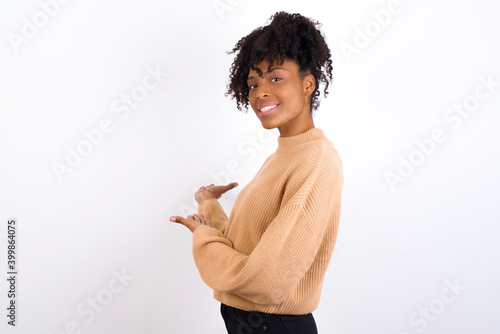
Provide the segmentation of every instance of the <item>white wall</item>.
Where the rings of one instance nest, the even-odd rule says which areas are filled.
[[[221,202],[228,214],[237,195],[276,147],[277,129],[263,130],[253,111],[242,113],[224,92],[233,55],[225,55],[239,39],[261,25],[276,11],[300,12],[321,22],[333,55],[335,77],[329,95],[314,116],[315,126],[324,130],[338,150],[344,165],[343,203],[338,241],[325,279],[321,303],[314,313],[320,333],[362,334],[367,333],[493,333],[499,329],[500,229],[498,160],[500,88],[499,3],[487,0],[469,1],[291,1],[70,1],[55,8],[55,0],[3,2],[0,6],[0,259],[4,278],[7,271],[7,219],[17,218],[17,329],[7,325],[6,306],[0,314],[2,333],[224,333],[219,304],[199,276],[191,254],[191,231],[169,220],[170,216],[196,213],[194,191],[202,185],[238,181],[240,186],[224,195]],[[154,70],[161,72],[155,85],[134,108],[126,107],[122,94],[140,93],[144,78]],[[79,147],[90,152],[58,178],[53,163],[66,164],[68,152]],[[100,127],[108,132],[86,147],[84,133]],[[381,26],[374,17],[389,7],[395,13]],[[7,280],[0,280],[1,305],[7,305]],[[235,161],[240,168],[226,179],[227,164]],[[391,186],[386,177],[404,172],[409,171]],[[359,32],[367,28],[372,36],[364,42]],[[489,78],[495,83],[488,90],[482,82]],[[466,105],[462,116],[456,112],[460,104]],[[215,5],[231,6],[218,13]]]

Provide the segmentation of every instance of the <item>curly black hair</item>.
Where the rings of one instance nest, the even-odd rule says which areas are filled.
[[[257,70],[254,66],[266,58],[270,63],[267,70],[271,69],[277,56],[280,55],[280,65],[284,64],[285,58],[293,60],[299,65],[299,75],[303,78],[307,73],[311,73],[315,79],[315,89],[311,95],[310,104],[311,113],[318,108],[320,103],[317,99],[320,94],[319,87],[319,81],[325,82],[324,96],[327,96],[329,83],[332,79],[332,63],[330,50],[319,28],[321,24],[316,21],[297,13],[291,14],[281,11],[274,14],[269,19],[273,21],[268,25],[260,27],[254,30],[248,35],[240,39],[232,50],[225,53],[230,54],[239,51],[230,67],[230,81],[227,85],[225,96],[231,95],[236,100],[238,111],[242,110],[241,106],[248,110],[249,101],[248,99],[249,89],[247,85],[247,79],[250,68]]]

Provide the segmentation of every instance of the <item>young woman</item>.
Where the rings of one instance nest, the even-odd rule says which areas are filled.
[[[330,51],[319,29],[320,24],[299,14],[279,12],[271,16],[272,21],[269,25],[258,28],[238,42],[230,54],[238,51],[231,68],[230,81],[226,95],[231,95],[236,100],[238,109],[250,105],[265,129],[279,128],[278,149],[267,158],[253,179],[240,191],[228,218],[218,201],[222,194],[238,185],[236,182],[221,186],[212,185],[200,187],[195,196],[198,203],[198,213],[184,217],[172,216],[171,221],[183,224],[193,232],[193,258],[204,282],[214,290],[214,298],[221,302],[221,311],[228,333],[318,333],[312,312],[318,306],[324,278],[334,247],[339,226],[343,181],[342,162],[334,146],[321,129],[315,128],[311,112],[318,107],[319,83],[324,81],[326,97],[332,69]]]

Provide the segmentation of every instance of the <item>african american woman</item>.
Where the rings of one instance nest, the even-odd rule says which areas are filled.
[[[318,333],[312,311],[318,307],[325,274],[332,255],[339,228],[343,182],[342,162],[337,151],[321,129],[314,127],[312,112],[318,108],[319,84],[324,83],[324,96],[332,79],[331,53],[320,30],[320,23],[301,15],[279,12],[271,16],[271,24],[256,29],[238,41],[231,53],[237,53],[230,69],[230,78],[226,93],[236,100],[238,110],[251,107],[265,129],[278,128],[277,149],[265,161],[252,180],[239,192],[229,218],[218,201],[223,193],[239,185],[235,182],[217,186],[213,184],[201,187],[195,194],[198,204],[198,213],[186,217],[172,216],[170,220],[189,227],[193,234],[193,257],[202,279],[214,292],[214,298],[222,304],[220,310],[228,333]]]

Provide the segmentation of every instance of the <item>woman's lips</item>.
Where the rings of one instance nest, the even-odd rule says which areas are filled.
[[[259,111],[259,116],[263,117],[268,115],[274,112],[279,106],[279,104],[277,104],[273,106],[268,106],[262,109],[266,109],[266,111]],[[271,107],[270,109],[268,108]]]

